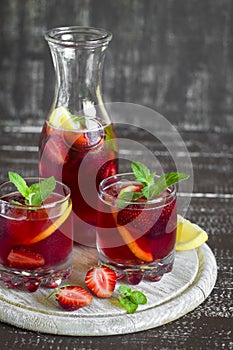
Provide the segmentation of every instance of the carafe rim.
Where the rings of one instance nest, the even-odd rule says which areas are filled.
[[[111,41],[112,37],[112,33],[102,28],[99,28],[87,26],[67,26],[65,27],[61,27],[53,28],[47,31],[44,36],[45,40],[51,43],[67,47],[71,47],[90,48],[94,47],[103,46],[107,44]]]

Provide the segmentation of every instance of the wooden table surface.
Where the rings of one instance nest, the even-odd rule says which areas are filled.
[[[195,310],[175,321],[157,328],[133,334],[98,337],[73,337],[42,334],[17,328],[0,322],[0,350],[26,349],[80,349],[87,350],[106,349],[176,349],[233,349],[232,319],[233,301],[233,228],[233,54],[233,2],[229,0],[220,1],[172,0],[159,1],[121,0],[117,1],[77,0],[64,1],[4,0],[0,2],[0,14],[2,34],[0,38],[0,181],[6,179],[8,170],[18,171],[26,176],[37,175],[37,147],[41,126],[53,94],[53,69],[48,50],[42,36],[45,30],[52,27],[69,24],[90,25],[107,28],[115,34],[107,55],[103,82],[106,100],[136,103],[161,112],[178,130],[187,147],[191,157],[194,174],[194,186],[192,198],[186,216],[206,230],[209,236],[208,244],[216,257],[218,268],[217,282],[210,296]],[[117,126],[118,136],[138,139],[156,155],[165,170],[169,170],[169,155],[156,140],[150,138],[146,132],[137,133]],[[129,149],[121,149],[122,155]]]

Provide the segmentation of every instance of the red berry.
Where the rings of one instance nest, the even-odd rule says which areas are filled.
[[[45,262],[44,257],[40,254],[27,250],[23,248],[13,248],[10,252],[7,258],[9,262],[10,267],[15,268],[30,270],[38,268],[43,266]]]
[[[91,304],[93,297],[89,292],[82,287],[80,286],[64,286],[66,287],[62,287],[56,292],[55,296],[60,306],[67,311],[73,311]]]
[[[32,293],[36,291],[39,287],[40,286],[40,282],[36,280],[30,280],[26,282],[25,281],[25,286],[30,293]]]
[[[117,222],[118,224],[123,226],[128,224],[131,223],[135,224],[135,226],[138,225],[140,219],[142,219],[142,215],[144,220],[145,220],[143,212],[142,207],[141,205],[134,204],[130,204],[118,212],[117,218]]]
[[[118,163],[117,165],[117,160],[113,159],[111,159],[105,162],[103,160],[103,163],[100,168],[97,174],[97,178],[100,181],[105,178],[115,175],[117,173],[117,169]]]
[[[140,283],[143,277],[143,274],[140,272],[134,272],[136,273],[132,273],[130,274],[129,272],[128,276],[127,274],[128,280],[131,284],[136,285]]]
[[[78,132],[66,131],[64,134],[64,139],[67,145],[73,149],[76,150],[82,151],[82,149],[85,151],[92,148],[99,144],[102,139],[100,134],[96,132],[82,132],[84,133]]]
[[[107,298],[111,296],[115,288],[117,276],[113,269],[103,265],[99,266],[96,266],[92,268],[88,271],[86,275],[85,282],[88,288],[97,296],[101,298]]]

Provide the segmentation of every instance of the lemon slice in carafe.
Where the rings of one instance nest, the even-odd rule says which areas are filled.
[[[49,123],[53,126],[55,127],[64,129],[69,130],[75,130],[80,128],[80,124],[78,120],[78,117],[76,118],[71,114],[67,108],[63,107],[59,107],[55,109],[54,110],[49,119]]]

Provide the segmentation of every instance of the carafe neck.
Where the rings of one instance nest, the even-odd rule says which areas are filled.
[[[101,105],[103,105],[103,99],[101,86],[101,82],[105,53],[112,35],[104,30],[88,27],[69,27],[67,28],[60,28],[49,31],[46,36],[51,52],[56,75],[56,86],[52,109],[62,106],[68,108],[71,113],[75,115],[86,115],[97,116],[104,119],[108,122],[105,110]]]

